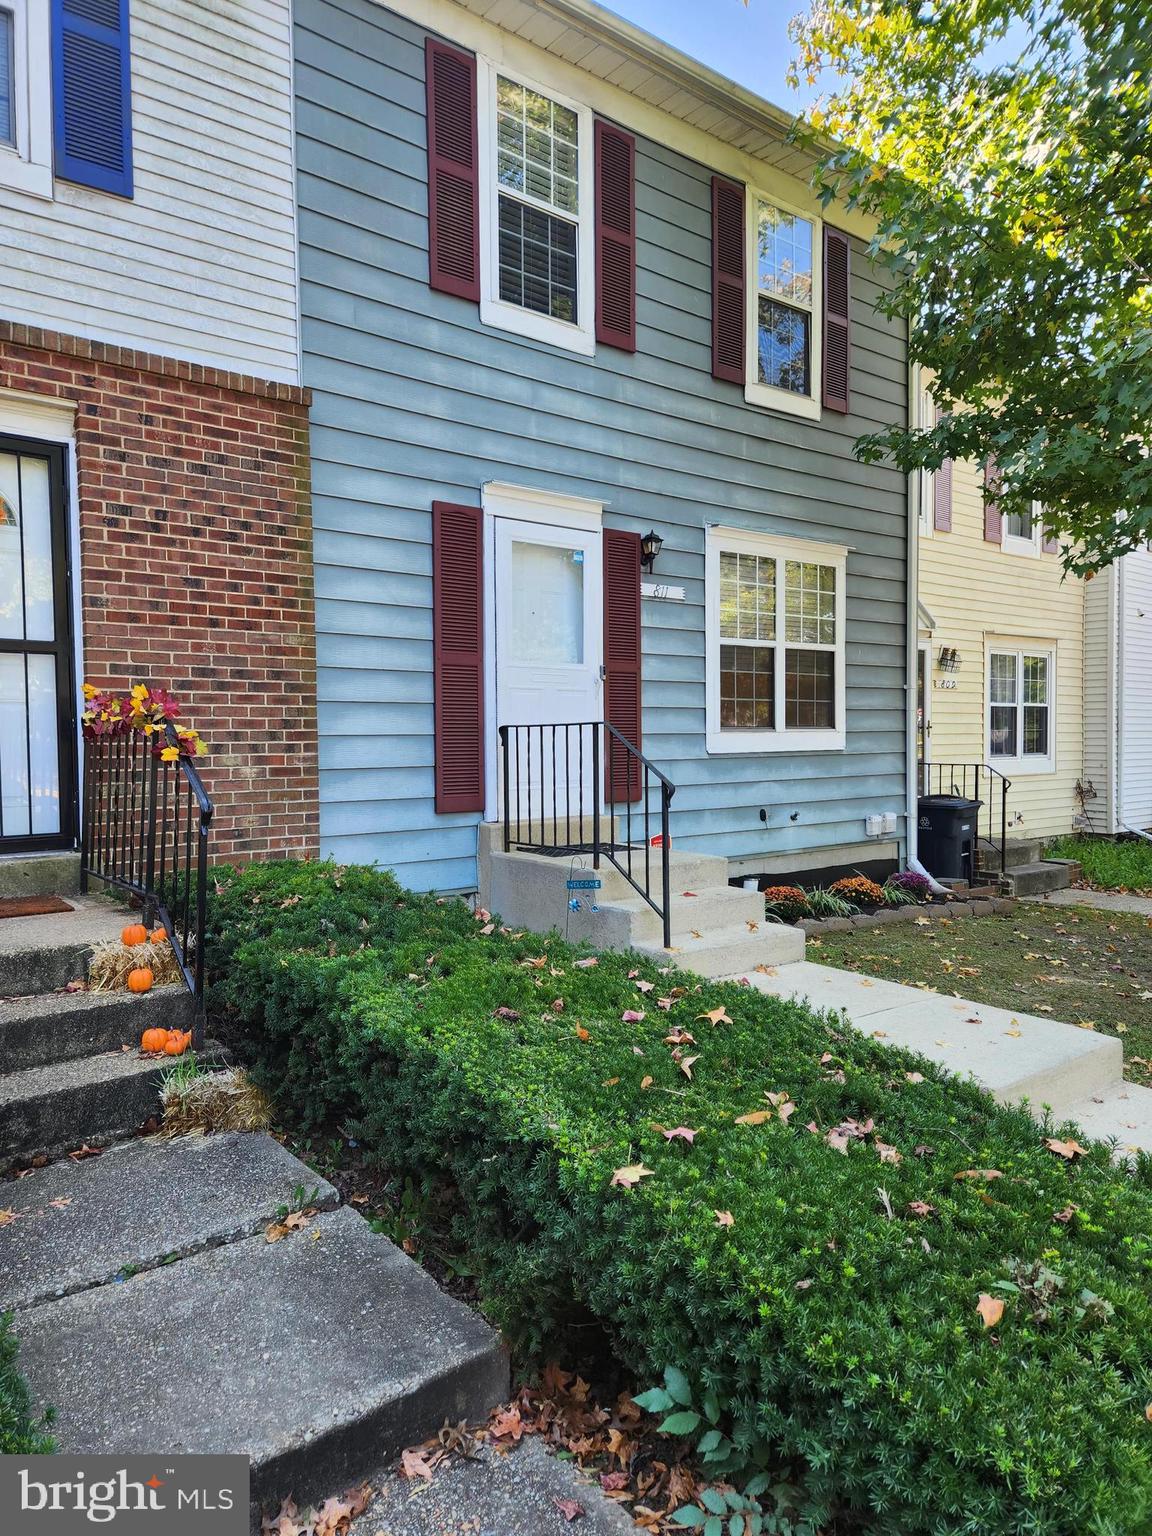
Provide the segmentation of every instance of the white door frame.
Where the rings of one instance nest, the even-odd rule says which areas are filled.
[[[600,535],[605,503],[562,493],[500,482],[487,482],[482,488],[482,506],[484,514],[484,615],[485,821],[499,821],[502,814],[499,790],[499,748],[497,708],[496,630],[496,523],[499,518]],[[602,663],[602,633],[598,627],[594,639]]]

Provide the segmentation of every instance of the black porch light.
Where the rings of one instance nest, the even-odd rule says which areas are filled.
[[[655,562],[661,551],[664,541],[654,530],[650,530],[641,540],[641,562],[644,569],[651,573],[654,569]]]

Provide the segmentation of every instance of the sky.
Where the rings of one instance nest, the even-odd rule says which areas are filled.
[[[811,93],[791,93],[784,80],[793,49],[786,30],[791,16],[808,9],[804,0],[749,0],[747,7],[738,0],[601,0],[611,10],[778,105],[797,111]]]

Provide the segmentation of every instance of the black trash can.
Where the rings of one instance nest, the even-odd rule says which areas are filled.
[[[964,879],[972,882],[975,872],[975,853],[979,810],[983,802],[969,797],[937,794],[920,797],[918,803],[918,857],[932,875],[939,879]]]

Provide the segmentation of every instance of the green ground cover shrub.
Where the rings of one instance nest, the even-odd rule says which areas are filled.
[[[1090,885],[1107,890],[1125,889],[1140,892],[1152,892],[1152,844],[1135,839],[1116,841],[1101,838],[1067,837],[1055,840],[1046,851],[1050,857],[1078,860],[1082,864],[1083,877]]]
[[[17,1365],[18,1345],[11,1326],[12,1314],[0,1315],[0,1455],[51,1454],[56,1449],[53,1441],[32,1418],[28,1391]]]
[[[581,953],[554,936],[508,934],[459,905],[403,893],[387,875],[326,865],[268,865],[220,875],[210,923],[214,1008],[225,1012],[284,1111],[304,1131],[339,1121],[389,1168],[420,1180],[452,1180],[487,1312],[525,1349],[564,1351],[594,1321],[640,1380],[657,1385],[669,1365],[685,1373],[717,1468],[789,1467],[802,1472],[815,1519],[846,1512],[870,1532],[977,1536],[1132,1536],[1152,1521],[1152,1164],[1122,1173],[1099,1146],[1069,1158],[1049,1149],[1033,1121],[837,1020],[734,984],[704,983],[644,956]],[[976,1310],[982,1292],[1007,1302],[1002,1320],[986,1328]]]

